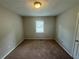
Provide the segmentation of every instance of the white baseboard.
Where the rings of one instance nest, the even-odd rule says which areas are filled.
[[[17,43],[19,44],[15,45],[17,46],[12,49],[1,58],[1,59],[5,59],[5,57],[9,55],[18,45],[24,41],[25,40],[21,40],[20,42]]]
[[[72,58],[73,56],[64,46],[60,41],[56,40],[56,42],[68,53]]]
[[[54,40],[54,38],[23,38],[26,40]]]

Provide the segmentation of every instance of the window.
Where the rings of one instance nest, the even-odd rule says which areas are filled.
[[[36,33],[43,33],[44,31],[44,22],[42,21],[36,21]]]

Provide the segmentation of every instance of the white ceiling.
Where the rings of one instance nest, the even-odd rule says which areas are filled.
[[[37,0],[1,0],[0,0],[0,4],[9,9],[13,11],[22,16],[55,16],[61,13],[75,5],[79,3],[79,0],[39,0],[42,4],[41,8],[38,9],[34,8],[33,3],[35,3],[33,2]]]

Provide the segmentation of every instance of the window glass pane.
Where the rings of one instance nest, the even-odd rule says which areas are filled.
[[[42,21],[36,21],[36,33],[40,33],[44,32],[44,22]]]

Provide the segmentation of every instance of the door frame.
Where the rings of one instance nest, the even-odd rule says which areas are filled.
[[[77,36],[78,27],[79,21],[79,12],[77,8],[76,12],[75,21],[76,19],[75,31],[74,36],[74,40],[73,51],[73,59],[75,56],[75,47],[76,41],[75,43]]]

